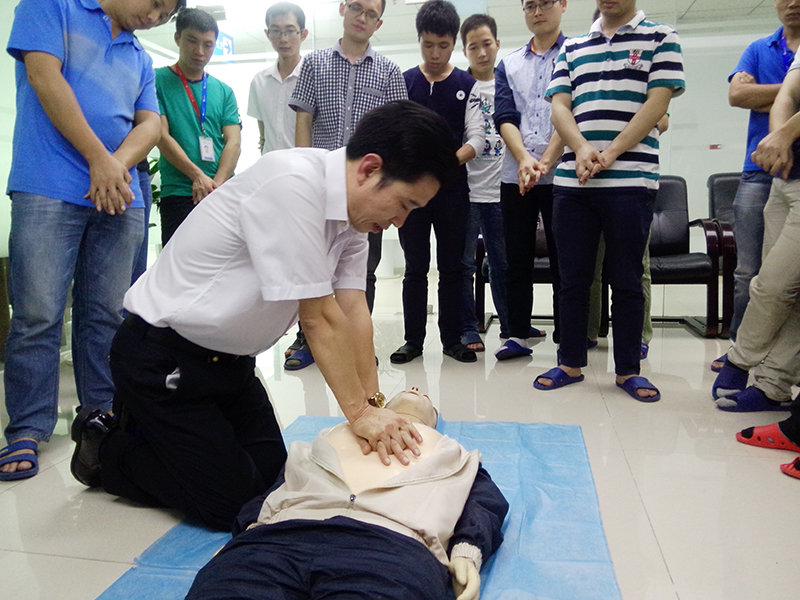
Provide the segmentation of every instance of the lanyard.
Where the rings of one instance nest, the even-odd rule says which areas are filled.
[[[203,71],[202,83],[201,106],[199,108],[185,76],[177,63],[174,66],[175,71],[181,80],[187,95],[194,109],[200,120],[201,129],[204,135],[205,135],[204,123],[206,114],[207,90],[207,76]]]
[[[785,35],[782,34],[780,44],[782,52],[782,56],[784,69],[787,73],[794,58],[794,54],[788,47],[786,41]]]

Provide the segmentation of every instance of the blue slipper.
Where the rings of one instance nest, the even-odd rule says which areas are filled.
[[[286,359],[284,365],[284,369],[290,371],[300,370],[309,366],[315,362],[314,358],[308,346],[303,346]]]
[[[481,348],[472,348],[471,350],[475,352],[481,352],[485,351],[485,347],[482,339],[477,331],[467,331],[462,334],[460,342],[465,346],[469,346],[471,344],[479,344]]]
[[[540,375],[534,380],[533,385],[536,389],[545,390],[552,390],[571,384],[583,381],[585,377],[583,374],[577,377],[570,376],[564,371],[558,367],[556,367]],[[548,386],[542,385],[537,381],[541,378],[548,378],[552,380],[552,384]]]
[[[641,343],[640,348],[640,360],[644,360],[648,357],[649,351],[649,345],[644,343]]]
[[[639,376],[635,376],[629,378],[622,383],[617,383],[616,385],[624,390],[633,398],[642,402],[655,402],[660,400],[660,391],[650,382],[645,377]],[[645,397],[639,396],[637,392],[640,389],[656,390],[655,396]]]
[[[507,340],[495,353],[496,358],[500,361],[523,356],[527,356],[532,354],[532,349],[523,347],[518,343],[512,340]]]
[[[724,411],[733,412],[785,411],[789,409],[790,402],[777,402],[768,398],[764,392],[754,386],[750,386],[740,392],[723,397],[716,400],[717,407]]]
[[[37,474],[39,469],[37,452],[38,446],[36,442],[29,440],[17,440],[0,451],[0,466],[11,463],[24,461],[32,463],[32,468],[25,470],[18,470],[12,473],[0,472],[0,481],[10,481],[19,480],[31,477]],[[10,454],[21,450],[25,450],[29,451],[13,456],[9,456]]]
[[[741,368],[726,360],[712,387],[712,395],[715,400],[724,397],[743,391],[747,387],[748,371]]]
[[[598,340],[595,340],[587,339],[587,349],[591,349],[597,347],[598,345]]]

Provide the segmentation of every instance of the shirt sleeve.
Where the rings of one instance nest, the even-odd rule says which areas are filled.
[[[685,90],[685,81],[681,49],[677,32],[670,28],[669,32],[655,49],[648,79],[648,90],[658,87],[668,87],[673,89],[673,98],[681,95]]]
[[[17,60],[22,61],[24,52],[33,51],[45,52],[54,56],[63,62],[65,58],[65,33],[67,28],[65,12],[61,2],[54,0],[22,0],[15,9],[15,15],[7,47],[8,53]]]
[[[566,93],[572,95],[572,85],[569,68],[566,56],[566,44],[564,44],[557,58],[553,73],[545,95],[546,100],[552,100],[552,96],[558,93]]]
[[[482,124],[481,101],[479,83],[476,81],[471,90],[467,102],[465,113],[465,121],[464,136],[465,142],[474,148],[477,156],[483,152],[485,140],[485,131]]]
[[[299,110],[315,115],[317,106],[314,75],[314,66],[315,58],[313,53],[305,57],[298,80],[289,102],[289,106],[296,111]]]
[[[509,85],[504,61],[502,59],[495,71],[495,99],[493,119],[498,130],[503,123],[510,123],[519,128],[521,121],[521,114],[517,109],[512,90]]]
[[[403,75],[399,68],[396,64],[392,63],[389,78],[389,82],[387,90],[387,102],[408,99],[408,92]]]
[[[258,100],[259,94],[257,79],[259,78],[260,74],[256,74],[252,80],[250,85],[247,111],[247,115],[261,121],[265,121],[260,112],[260,108]]]
[[[141,91],[134,104],[134,110],[147,110],[161,114],[160,105],[157,96],[155,82],[155,75],[152,64],[152,60],[147,52],[141,51],[144,57],[140,79]]]

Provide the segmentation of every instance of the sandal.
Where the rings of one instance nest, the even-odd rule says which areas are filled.
[[[724,365],[727,360],[727,353],[726,353],[711,362],[710,370],[717,373],[721,371]]]
[[[522,356],[528,356],[532,354],[532,349],[523,347],[518,343],[512,340],[507,340],[502,346],[495,351],[495,356],[498,361],[506,360]]]
[[[786,464],[781,464],[780,468],[782,472],[792,477],[800,479],[800,456],[791,462]]]
[[[627,379],[622,383],[616,383],[616,385],[628,393],[633,398],[641,402],[655,402],[661,399],[659,390],[646,378],[641,376],[635,376]],[[657,393],[652,396],[642,397],[637,392],[641,389],[653,390]]]
[[[302,332],[298,332],[295,339],[287,348],[284,353],[285,359],[291,356],[304,345],[304,337]]]
[[[291,371],[300,370],[309,366],[315,362],[314,358],[308,346],[304,344],[303,346],[286,359],[284,365],[284,370]]]
[[[640,348],[640,360],[644,360],[647,359],[649,352],[649,345],[645,343],[641,343]]]
[[[772,400],[761,390],[753,386],[749,386],[742,391],[728,396],[724,396],[716,400],[717,407],[722,410],[730,412],[780,411],[789,409],[789,402],[784,403]]]
[[[468,331],[463,333],[461,337],[461,344],[468,347],[471,345],[475,345],[480,346],[475,348],[468,348],[475,352],[481,352],[485,351],[485,346],[482,339],[477,331]]]
[[[778,423],[765,426],[749,427],[736,434],[737,441],[748,445],[772,449],[791,450],[789,451],[800,452],[800,447],[789,440],[782,432]]]
[[[390,355],[390,362],[394,364],[404,364],[409,362],[415,358],[421,356],[423,352],[422,349],[410,344],[406,343],[396,351]]]
[[[0,451],[0,466],[16,462],[29,462],[33,465],[30,469],[20,470],[10,473],[0,472],[0,481],[10,481],[19,480],[31,477],[37,474],[39,469],[38,460],[38,446],[37,442],[30,440],[17,440]],[[10,454],[22,450],[26,451],[11,457]]]
[[[559,367],[555,367],[540,375],[534,380],[533,385],[536,389],[545,390],[545,391],[550,390],[557,389],[564,386],[583,381],[585,377],[583,374],[576,377],[572,377]],[[548,386],[539,383],[539,379],[546,378],[551,379],[552,383]]]
[[[468,363],[477,362],[477,357],[475,351],[471,350],[461,343],[458,343],[442,350],[444,354],[451,357],[460,362]]]
[[[741,368],[726,360],[726,361],[715,381],[712,387],[712,395],[715,400],[723,397],[732,395],[742,391],[747,387],[748,371]]]

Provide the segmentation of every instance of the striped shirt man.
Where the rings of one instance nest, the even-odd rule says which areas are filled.
[[[588,34],[567,40],[561,49],[547,93],[548,100],[558,93],[571,93],[573,115],[583,137],[601,153],[617,137],[644,103],[649,90],[659,87],[673,88],[673,98],[683,93],[685,85],[681,52],[678,36],[672,26],[648,22],[643,12],[639,10],[632,20],[618,29],[613,38],[607,39],[600,28],[601,19],[595,22]],[[614,163],[586,181],[585,187],[644,187],[657,190],[659,170],[658,157],[659,142],[658,130],[654,127],[650,134],[629,150],[621,154]],[[575,166],[575,153],[570,149],[557,169],[554,184],[567,187],[579,187]]]

